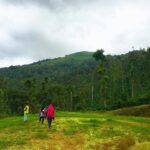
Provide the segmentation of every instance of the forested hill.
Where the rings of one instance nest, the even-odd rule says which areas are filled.
[[[36,78],[41,79],[47,77],[52,81],[57,80],[55,81],[60,80],[67,75],[67,79],[69,74],[70,76],[75,74],[79,71],[83,70],[84,72],[89,69],[92,70],[96,63],[94,59],[95,58],[92,58],[93,53],[91,52],[87,52],[83,51],[83,52],[74,53],[69,55],[64,56],[66,57],[61,57],[53,59],[48,59],[36,62],[28,65],[18,66],[11,66],[7,68],[1,68],[0,71],[0,75],[3,76],[8,77],[12,79],[16,79],[31,78]]]
[[[123,107],[148,103],[150,102],[150,48],[145,49],[133,51],[123,55],[109,56],[111,55],[106,56],[105,67],[105,77],[102,82],[102,70],[98,70],[98,66],[101,64],[101,60],[97,62],[93,57],[93,52],[81,52],[54,59],[49,59],[33,63],[28,65],[18,66],[13,66],[6,68],[0,68],[0,104],[1,110],[9,106],[11,112],[19,112],[20,108],[21,110],[24,104],[27,99],[32,107],[32,111],[36,111],[41,105],[45,105],[49,102],[49,98],[53,99],[53,103],[57,109],[75,111],[75,110],[104,109],[113,109]],[[106,104],[103,104],[104,100]]]

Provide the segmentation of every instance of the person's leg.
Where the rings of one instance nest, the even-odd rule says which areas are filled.
[[[26,114],[27,118],[28,121],[28,114]]]
[[[42,125],[44,122],[44,117],[42,117]]]
[[[28,114],[24,113],[24,121],[27,121],[27,115]]]
[[[50,129],[51,125],[52,119],[48,118],[47,120],[48,122],[48,126]]]

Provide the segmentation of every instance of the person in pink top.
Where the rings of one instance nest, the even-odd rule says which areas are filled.
[[[52,103],[50,103],[47,110],[46,117],[47,117],[48,127],[50,128],[52,123],[52,119],[53,121],[55,117],[55,111],[53,106]]]

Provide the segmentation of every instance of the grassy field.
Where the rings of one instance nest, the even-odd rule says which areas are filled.
[[[39,124],[38,119],[38,115],[32,115],[30,114],[28,122],[24,122],[23,117],[12,117],[0,119],[0,149],[11,150],[150,150],[150,120],[149,118],[125,116],[117,116],[109,114],[95,113],[86,113],[56,112],[56,119],[54,120],[50,129],[48,129],[46,120],[43,125]]]

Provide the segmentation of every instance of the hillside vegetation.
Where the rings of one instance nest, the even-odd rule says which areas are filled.
[[[113,114],[118,115],[124,115],[133,116],[137,116],[150,117],[150,105],[141,105],[139,106],[131,107],[119,109],[118,109],[110,112]]]
[[[11,66],[7,68],[0,68],[0,109],[7,114],[17,114],[22,112],[23,106],[26,101],[29,101],[31,108],[31,112],[37,112],[41,105],[46,105],[49,103],[49,99],[52,99],[55,106],[57,110],[70,111],[76,111],[80,110],[84,111],[91,110],[110,110],[125,107],[133,106],[137,105],[146,104],[150,102],[150,48],[133,51],[123,55],[119,55],[111,56],[112,55],[103,56],[102,50],[99,51],[102,57],[96,61],[93,56],[94,53],[85,51],[76,53],[62,57],[54,59],[50,59],[44,60],[27,65],[19,66]]]
[[[3,119],[0,119],[0,149],[3,150],[50,150],[48,149],[55,150],[101,150],[150,150],[150,119],[141,117],[114,116],[114,115],[98,113],[80,113],[74,112],[70,113],[64,112],[57,112],[55,119],[52,124],[52,127],[48,130],[46,122],[42,126],[38,121],[38,115],[36,114],[34,115],[30,114],[28,122],[23,122],[23,116],[17,117],[11,117]]]

